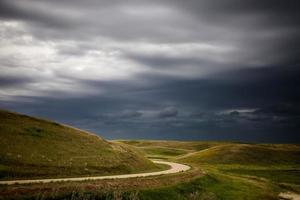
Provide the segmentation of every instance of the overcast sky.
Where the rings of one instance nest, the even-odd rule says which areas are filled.
[[[26,0],[0,0],[0,107],[69,124],[92,131],[108,139],[127,138],[201,140],[233,140],[257,142],[300,142],[300,4],[298,0],[179,0]]]

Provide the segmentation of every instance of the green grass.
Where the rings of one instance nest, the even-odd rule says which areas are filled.
[[[59,177],[78,176],[95,175],[120,174],[159,170],[160,168],[147,159],[142,152],[128,145],[116,142],[109,142],[93,134],[54,122],[6,111],[0,110],[0,139],[1,143],[0,154],[0,179],[15,179],[49,177]]]
[[[182,158],[178,157],[177,161],[182,162],[189,163],[192,165],[200,167],[205,170],[211,175],[212,173],[219,176],[225,176],[237,181],[237,182],[244,181],[248,181],[249,184],[254,186],[259,185],[265,195],[270,194],[274,197],[281,191],[293,191],[300,192],[300,146],[293,144],[246,144],[230,143],[228,144],[222,144],[203,150]],[[227,197],[225,193],[221,191],[223,199],[231,199],[231,197]],[[252,188],[248,193],[251,194],[258,191],[256,191]],[[231,191],[235,193],[238,195],[237,191]],[[256,199],[252,197],[248,199]]]
[[[222,171],[241,175],[247,175],[260,177],[265,178],[274,182],[279,183],[287,183],[296,184],[300,185],[300,169],[253,169],[244,169],[240,168],[238,169],[234,169],[224,170]]]
[[[206,175],[200,177],[199,173],[195,176],[191,174],[187,180],[183,179],[181,183],[172,185],[168,178],[166,184],[160,185],[161,181],[165,176],[149,178],[150,182],[140,182],[136,180],[127,180],[127,186],[121,190],[115,189],[110,191],[110,184],[104,184],[107,190],[96,189],[90,190],[85,188],[95,186],[92,183],[84,188],[80,187],[72,192],[62,192],[59,194],[53,194],[52,199],[127,199],[143,199],[147,200],[158,199],[162,200],[167,199],[183,200],[187,199],[226,200],[238,200],[242,199],[251,200],[258,200],[256,199],[269,200],[278,199],[279,192],[290,191],[300,193],[300,145],[292,144],[250,144],[223,142],[211,142],[195,141],[191,142],[171,141],[156,141],[152,140],[132,141],[124,140],[126,141],[114,141],[108,145],[124,145],[128,148],[127,144],[134,146],[149,157],[162,158],[191,165],[193,170],[183,173],[190,174],[199,168],[205,171]],[[25,134],[30,134],[30,138],[43,138],[41,130],[34,128],[34,129],[25,130]],[[181,175],[177,174],[172,176],[178,177]],[[143,184],[143,187],[138,187]]]
[[[254,185],[245,181],[223,176],[218,174],[211,174],[186,183],[180,184],[175,186],[157,189],[148,190],[140,191],[139,195],[140,199],[150,200],[155,199],[165,200],[172,199],[205,199],[209,200],[224,199],[232,200],[243,199],[277,199],[275,193],[269,192],[267,188],[263,188]]]
[[[147,149],[146,154],[150,157],[166,158],[204,169],[207,175],[191,182],[170,187],[142,191],[140,194],[141,199],[232,199],[278,199],[278,193],[282,191],[289,191],[300,192],[300,145],[294,144],[250,144],[223,142],[206,142],[196,141],[190,142],[168,141],[143,141],[121,141],[127,144],[133,145],[141,149]],[[160,149],[174,150],[174,154],[170,156]],[[181,154],[177,154],[177,150],[185,152]]]
[[[163,147],[140,147],[139,149],[149,156],[159,156],[163,157],[174,156],[184,155],[184,154],[188,153],[188,151],[180,149],[171,148]]]
[[[216,142],[210,141],[212,142],[204,141],[206,142],[200,141],[183,141],[165,140],[119,140],[120,142],[131,145],[137,147],[162,147],[175,149],[180,150],[195,151],[199,151],[205,149],[221,144],[226,144],[226,142]]]
[[[156,156],[189,164],[195,167],[199,167],[207,172],[208,175],[195,181],[171,187],[144,191],[141,194],[142,199],[155,199],[159,197],[161,199],[277,199],[278,193],[286,190],[299,191],[300,183],[300,145],[294,144],[250,144],[223,142],[204,142],[198,141],[190,142],[168,141],[121,141],[135,146],[141,149],[147,149],[146,154],[152,157]],[[174,150],[174,154],[170,157],[160,150],[165,148],[169,150]],[[186,149],[185,153],[177,154],[177,150],[181,151]]]
[[[201,163],[218,164],[230,164],[253,165],[271,166],[286,165],[291,165],[300,166],[300,145],[278,145],[256,144],[224,144],[215,146],[206,150],[200,151],[188,157],[179,160],[184,162],[188,162],[197,164]]]

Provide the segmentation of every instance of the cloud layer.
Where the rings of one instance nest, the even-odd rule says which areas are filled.
[[[300,93],[299,86],[300,5],[298,1],[268,0],[243,2],[236,0],[217,1],[195,0],[188,1],[166,0],[159,1],[133,0],[124,1],[116,0],[109,1],[89,0],[85,1],[45,0],[1,0],[0,8],[0,107],[50,118],[94,131],[108,138],[159,138],[182,139],[205,139],[289,142],[299,141]]]

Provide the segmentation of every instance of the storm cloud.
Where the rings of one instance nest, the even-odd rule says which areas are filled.
[[[299,142],[300,94],[299,88],[300,22],[300,3],[296,0],[285,1],[281,0],[244,1],[232,0],[221,1],[213,0],[193,0],[189,1],[165,0],[130,0],[126,1],[116,0],[109,1],[89,0],[85,1],[45,0],[1,0],[0,6],[0,106],[4,109],[9,109],[66,123],[95,132],[107,138],[130,138],[228,140],[236,140],[266,142]]]

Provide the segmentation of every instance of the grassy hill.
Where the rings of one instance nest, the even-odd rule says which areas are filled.
[[[190,141],[185,141],[163,140],[119,140],[119,142],[130,145],[134,146],[146,154],[148,158],[166,159],[170,159],[174,158],[178,156],[184,156],[191,153],[209,148],[217,145],[224,144],[220,142],[212,142]]]
[[[24,199],[25,190],[29,196],[36,197],[30,199],[41,199],[41,197],[52,199],[162,199],[208,199],[215,200],[220,199],[229,200],[244,199],[255,200],[259,199],[270,200],[274,200],[279,199],[278,195],[282,192],[292,192],[300,194],[300,145],[290,144],[250,144],[226,142],[185,141],[143,140],[125,140],[114,142],[117,144],[132,145],[142,151],[149,157],[158,157],[181,163],[186,163],[192,166],[192,169],[186,172],[164,176],[132,179],[126,180],[114,180],[73,183],[61,183],[40,185],[35,188],[29,185],[25,186],[9,186],[0,188],[0,200],[2,195],[4,199],[15,196]],[[177,184],[172,184],[175,179]],[[42,190],[46,192],[38,193]]]
[[[138,147],[147,147],[151,148],[155,147],[166,148],[181,150],[190,151],[198,151],[212,147],[217,145],[224,144],[224,142],[218,142],[210,141],[212,142],[204,141],[185,141],[165,140],[119,140],[120,142]]]
[[[300,145],[274,144],[246,144],[231,143],[225,144],[217,145],[213,147],[200,151],[180,159],[179,160],[186,162],[194,163],[223,164],[232,164],[255,165],[300,165]]]
[[[0,110],[0,139],[1,143],[0,154],[0,179],[30,178],[49,177],[60,177],[88,175],[95,175],[118,174],[158,170],[158,167],[150,161],[139,151],[127,145],[116,142],[109,142],[93,134],[54,122],[36,118],[11,112]]]
[[[215,185],[220,189],[215,189],[214,193],[224,197],[228,191],[232,194],[229,195],[235,199],[278,199],[278,194],[281,192],[291,191],[300,194],[300,144],[253,144],[231,143],[224,143],[191,154],[187,154],[183,157],[174,158],[179,162],[191,163],[191,165],[201,167],[208,175],[217,179],[221,182]],[[256,194],[267,195],[262,198],[243,196],[244,192],[240,193],[236,192],[244,189],[250,190],[244,194]],[[228,185],[233,186],[234,181],[236,184],[234,189],[228,189]],[[226,183],[230,178],[232,183]],[[254,186],[260,186],[256,190]]]
[[[232,142],[180,141],[149,141],[141,140],[139,141],[121,141],[125,143],[133,145],[145,152],[148,157],[161,157],[172,161],[187,163],[195,168],[199,168],[205,172],[205,176],[184,184],[156,190],[148,190],[142,193],[148,200],[150,195],[161,199],[190,199],[186,197],[194,199],[277,199],[280,192],[292,191],[296,193],[300,194],[300,144],[249,144]]]

